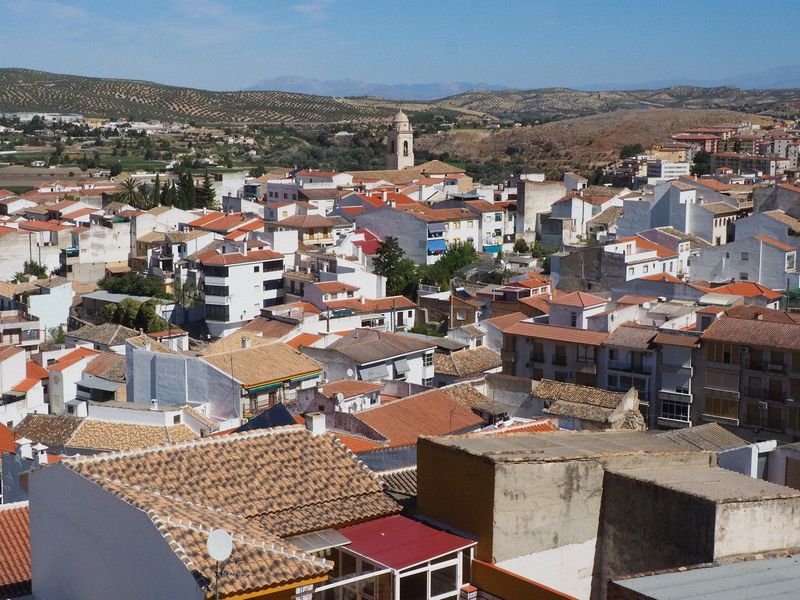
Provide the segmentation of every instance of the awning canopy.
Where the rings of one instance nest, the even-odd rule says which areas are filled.
[[[472,540],[454,535],[400,515],[392,515],[337,530],[350,541],[347,550],[366,558],[371,561],[399,571],[472,546],[477,543]]]
[[[92,389],[112,392],[116,392],[119,388],[124,386],[124,383],[107,380],[93,375],[85,374],[82,379],[77,382],[78,386],[88,389]]]
[[[388,366],[385,364],[379,364],[369,367],[361,368],[359,372],[360,376],[363,381],[373,381],[387,379],[390,377]]]
[[[430,223],[428,224],[428,228],[429,232],[443,232],[446,230],[446,226],[444,222],[439,222],[437,223]]]
[[[428,251],[446,251],[446,243],[444,239],[434,239],[428,241]]]
[[[407,373],[410,369],[408,361],[404,358],[397,360],[394,364],[395,370],[398,374],[402,374]]]

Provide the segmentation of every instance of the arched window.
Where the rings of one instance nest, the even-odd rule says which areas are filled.
[[[408,141],[404,141],[403,144],[403,155],[404,157],[408,157],[409,153],[409,145]]]
[[[394,154],[395,152],[395,143],[396,142],[392,141],[390,143],[390,148],[389,150],[390,154]]]

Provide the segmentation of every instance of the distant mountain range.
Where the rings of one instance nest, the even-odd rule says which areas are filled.
[[[299,76],[281,76],[261,80],[246,88],[245,91],[275,91],[300,93],[324,96],[350,97],[365,96],[377,97],[389,100],[435,100],[475,90],[492,91],[519,91],[519,88],[494,84],[465,82],[403,84],[385,84],[364,82],[350,79],[332,80],[321,80]],[[715,79],[696,79],[682,78],[644,81],[629,83],[596,83],[569,86],[580,91],[617,91],[652,90],[683,86],[710,88],[735,87],[744,90],[782,89],[800,88],[800,64],[773,68],[762,71]]]
[[[494,91],[506,89],[508,87],[482,83],[457,82],[443,83],[390,84],[369,83],[350,79],[332,80],[320,80],[298,76],[282,76],[261,80],[246,88],[245,91],[273,91],[290,92],[324,96],[349,97],[369,96],[392,100],[431,100],[459,94],[470,90],[479,89]]]

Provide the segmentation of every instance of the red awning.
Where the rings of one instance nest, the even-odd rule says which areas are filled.
[[[338,531],[352,542],[344,548],[377,563],[396,570],[401,570],[474,545],[475,541],[442,531],[400,515],[394,515],[343,528]]]

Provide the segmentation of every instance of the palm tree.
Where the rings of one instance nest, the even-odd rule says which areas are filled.
[[[138,209],[149,209],[151,204],[150,200],[145,193],[141,184],[129,177],[120,184],[121,190],[115,194],[115,198],[117,201],[131,206]]]

